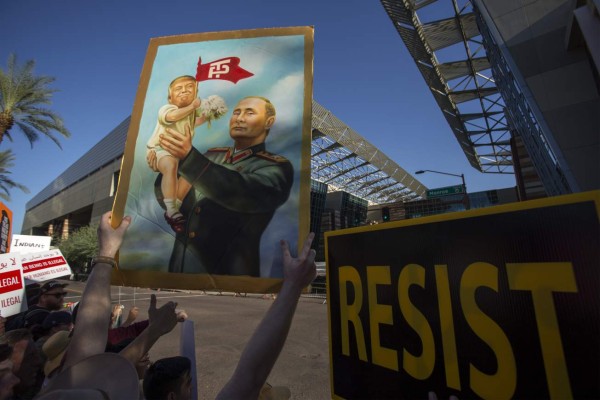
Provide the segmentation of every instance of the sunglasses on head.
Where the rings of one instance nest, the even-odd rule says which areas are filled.
[[[64,297],[67,293],[68,292],[62,292],[58,293],[44,293],[47,295],[54,296],[56,298]]]

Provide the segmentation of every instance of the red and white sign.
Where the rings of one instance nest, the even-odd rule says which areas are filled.
[[[57,278],[72,274],[70,267],[60,251],[57,249],[51,250],[25,254],[20,255],[22,264],[24,277],[33,281],[39,282]]]
[[[25,295],[25,285],[20,261],[19,257],[14,254],[0,254],[0,316],[7,317],[25,311],[28,307]]]

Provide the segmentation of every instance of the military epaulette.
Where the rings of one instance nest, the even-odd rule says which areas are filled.
[[[285,157],[267,152],[265,151],[261,151],[256,153],[256,156],[270,161],[279,163],[288,162],[288,161]]]
[[[206,151],[210,152],[226,152],[231,148],[227,147],[217,147],[215,148],[211,148]]]

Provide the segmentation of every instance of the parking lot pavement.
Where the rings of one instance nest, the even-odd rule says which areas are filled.
[[[179,309],[185,310],[194,323],[197,372],[199,399],[213,399],[232,374],[243,348],[264,314],[272,302],[270,298],[264,298],[258,294],[249,294],[236,297],[231,293],[192,291],[175,291],[122,287],[113,286],[111,291],[114,304],[118,301],[125,306],[125,313],[134,305],[140,308],[139,320],[146,318],[151,294],[156,294],[159,306],[167,301],[176,301]],[[327,307],[321,298],[302,297],[299,302],[288,339],[276,364],[267,382],[275,386],[287,386],[291,391],[293,399],[305,400],[327,399],[331,398],[329,379],[329,361]],[[151,350],[149,357],[153,360],[179,354],[180,338],[180,330],[177,326],[171,333],[162,337]],[[78,301],[84,287],[84,282],[70,282],[66,302]]]

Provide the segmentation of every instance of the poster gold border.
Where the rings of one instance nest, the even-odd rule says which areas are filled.
[[[304,36],[304,96],[302,130],[302,152],[300,174],[299,213],[298,239],[297,248],[301,248],[309,229],[310,209],[310,158],[312,111],[314,40],[314,28],[310,26],[297,26],[295,27],[265,28],[232,31],[208,32],[152,38],[147,50],[135,98],[123,156],[121,162],[121,171],[132,171],[134,158],[133,154],[136,146],[142,113],[154,62],[159,46],[165,45],[209,41],[263,37],[300,35]],[[112,283],[116,285],[170,288],[175,289],[197,289],[206,290],[217,289],[225,291],[239,291],[251,293],[266,293],[277,292],[281,286],[282,279],[234,276],[191,274],[173,274],[164,272],[117,269],[112,273]],[[123,219],[128,190],[130,183],[130,173],[120,175],[112,211],[111,225],[116,228]]]

